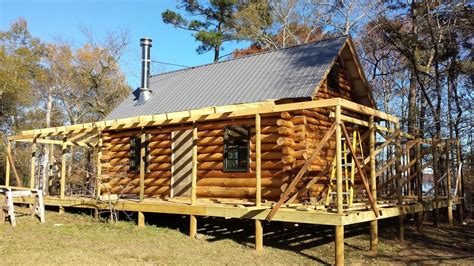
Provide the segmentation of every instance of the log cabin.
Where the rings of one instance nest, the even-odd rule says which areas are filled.
[[[178,112],[217,106],[259,103],[275,104],[301,102],[322,99],[341,98],[375,108],[369,88],[358,63],[353,44],[349,37],[343,36],[303,45],[266,52],[226,61],[151,76],[147,73],[149,66],[143,66],[142,88],[138,89],[111,112],[105,120],[121,119],[139,116]],[[192,173],[192,123],[177,125],[149,127],[139,129],[124,129],[102,132],[102,159],[101,194],[139,194],[139,175],[141,136],[145,133],[145,197],[188,197],[191,193]],[[255,200],[256,167],[255,120],[252,116],[242,116],[237,118],[225,118],[197,124],[197,173],[196,196],[200,198],[222,198]],[[261,174],[262,200],[277,200],[290,181],[296,170],[300,169],[317,144],[332,125],[329,108],[286,112],[276,112],[262,115],[261,122]],[[309,177],[322,172],[335,159],[335,142],[331,141],[326,149],[311,163]],[[309,188],[309,196],[317,196],[328,184],[328,175]],[[150,40],[144,39],[141,44],[145,50],[144,55],[149,55]]]
[[[38,145],[61,146],[61,155],[56,162],[61,166],[55,170],[50,166],[50,178],[58,177],[58,193],[51,192],[43,198],[46,206],[57,206],[62,213],[65,207],[107,209],[137,212],[138,226],[144,226],[146,213],[166,213],[190,215],[190,237],[196,236],[198,216],[250,219],[255,220],[255,249],[263,249],[263,220],[328,225],[335,227],[335,263],[344,265],[344,225],[370,222],[370,250],[376,253],[378,242],[378,219],[398,217],[399,239],[403,240],[405,214],[416,214],[419,228],[423,225],[423,212],[432,210],[437,220],[440,208],[447,207],[449,220],[452,224],[452,206],[461,203],[463,198],[447,189],[443,195],[439,183],[446,182],[445,187],[453,187],[451,181],[456,175],[455,192],[461,189],[460,159],[456,152],[459,148],[459,140],[422,139],[401,131],[399,118],[377,110],[353,42],[349,36],[341,36],[310,43],[150,76],[151,39],[141,38],[142,56],[141,86],[120,104],[102,121],[60,127],[26,130],[8,138],[6,145],[6,166],[5,187],[12,188],[11,172],[15,178],[17,187],[22,185],[14,164],[13,142],[31,142],[31,155],[29,185],[20,189],[42,190],[48,182],[38,182]],[[81,147],[93,152],[96,163],[91,193],[78,195],[71,192],[66,169],[69,146]],[[423,190],[423,172],[428,166],[433,172],[434,196],[427,195]],[[18,203],[32,202],[24,198],[14,200]],[[459,216],[462,221],[462,208],[458,208]],[[442,179],[442,168],[447,178]]]

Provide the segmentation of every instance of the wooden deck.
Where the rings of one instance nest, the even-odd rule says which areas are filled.
[[[108,202],[85,197],[66,197],[62,199],[52,196],[45,196],[44,200],[45,206],[52,206],[74,208],[83,208],[105,210],[110,209],[110,204],[113,203],[113,209],[117,211],[126,211],[148,213],[156,213],[190,215],[245,219],[264,220],[272,208],[272,204],[262,204],[262,206],[252,206],[241,204],[237,201],[233,202],[213,202],[210,200],[198,200],[194,206],[181,199],[170,199],[146,198],[140,203],[138,199],[121,199]],[[439,199],[438,204],[432,199],[424,199],[423,203],[419,203],[414,200],[406,198],[403,204],[400,208],[395,201],[381,200],[378,201],[379,211],[380,216],[376,217],[374,213],[367,204],[354,204],[353,208],[347,210],[341,215],[321,205],[311,205],[295,204],[281,207],[272,220],[275,221],[321,225],[348,225],[395,217],[402,215],[431,211],[436,209],[436,205],[440,208],[444,208],[448,206],[448,199]],[[14,203],[32,203],[32,199],[26,199],[16,198]],[[453,204],[460,204],[460,198],[454,198]]]

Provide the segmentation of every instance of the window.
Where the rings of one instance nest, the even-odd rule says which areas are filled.
[[[225,128],[224,137],[224,171],[231,172],[248,172],[249,168],[249,147],[250,127],[246,126],[229,126]]]
[[[141,137],[139,136],[132,136],[130,139],[130,172],[133,173],[139,173],[140,171],[140,167],[141,147],[142,147],[141,142]],[[148,164],[148,143],[146,140],[145,145],[145,169],[147,172]]]
[[[331,69],[329,74],[328,75],[327,80],[327,84],[330,90],[338,92],[339,90],[339,64],[336,63]]]

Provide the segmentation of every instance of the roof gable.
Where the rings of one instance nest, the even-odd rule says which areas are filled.
[[[347,42],[348,37],[344,36],[324,40],[313,43],[281,49],[221,62],[155,75],[150,78],[150,87],[153,96],[143,105],[136,105],[136,97],[132,94],[111,112],[105,119],[115,119],[197,109],[208,107],[247,103],[271,101],[283,99],[312,98],[318,85],[323,81],[333,63]]]

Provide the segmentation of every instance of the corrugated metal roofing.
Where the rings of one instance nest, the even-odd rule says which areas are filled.
[[[332,63],[336,58],[347,37],[343,36],[308,44],[276,50],[226,61],[161,74],[152,76],[150,80],[151,97],[144,105],[136,105],[137,95],[132,94],[113,110],[106,118],[107,120],[188,110],[217,106],[293,98],[303,98],[312,97],[318,84]]]

